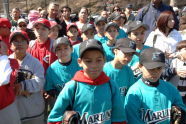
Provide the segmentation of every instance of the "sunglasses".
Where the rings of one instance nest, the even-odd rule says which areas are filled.
[[[114,11],[120,11],[120,9],[114,9]]]
[[[28,25],[24,24],[26,25],[19,25],[19,27],[26,27]]]

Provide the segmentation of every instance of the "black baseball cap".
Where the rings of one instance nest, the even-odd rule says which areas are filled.
[[[118,12],[114,12],[110,15],[110,19],[109,17],[110,21],[115,20],[119,20],[117,19],[121,18],[121,14]]]
[[[55,52],[57,47],[59,46],[57,45],[63,44],[70,45],[68,46],[72,47],[71,43],[67,37],[60,37],[54,41],[53,46],[53,51]]]
[[[147,26],[149,25],[144,24],[140,21],[132,21],[128,23],[127,26],[127,31],[125,32],[129,33],[141,27],[144,27],[147,31],[149,27]]]
[[[112,22],[110,22],[106,24],[105,27],[104,31],[106,32],[107,31],[109,27],[114,26],[112,27],[116,27],[116,28],[119,32],[119,27],[116,23]]]
[[[79,53],[81,59],[82,58],[84,53],[88,50],[94,49],[99,50],[104,56],[104,51],[101,43],[98,41],[94,39],[90,39],[83,41],[80,45]]]
[[[96,25],[100,22],[102,21],[106,23],[107,23],[107,19],[105,17],[99,16],[95,18],[94,24]]]
[[[127,53],[136,53],[136,43],[132,40],[128,38],[121,38],[123,39],[119,39],[116,41],[115,48],[120,49],[122,52]]]
[[[81,31],[83,33],[91,29],[95,30],[95,29],[94,25],[90,24],[84,24]]]
[[[140,53],[139,59],[139,63],[143,65],[144,67],[145,65],[145,68],[149,69],[153,69],[159,67],[164,67],[165,65],[165,57],[164,53],[160,50],[156,48],[148,48],[144,50]]]

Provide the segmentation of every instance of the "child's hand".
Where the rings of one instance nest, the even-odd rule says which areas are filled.
[[[16,95],[17,96],[21,95],[22,86],[21,83],[16,83],[18,84],[14,84],[14,91]]]
[[[179,77],[185,78],[186,76],[186,70],[180,68],[176,68],[176,72]]]
[[[43,96],[44,94],[44,99],[47,99],[45,100],[52,98],[54,98],[46,92],[44,92]]]
[[[7,46],[2,40],[0,43],[0,55],[7,55]]]
[[[21,91],[20,95],[27,97],[32,96],[30,95],[32,94],[27,91]]]

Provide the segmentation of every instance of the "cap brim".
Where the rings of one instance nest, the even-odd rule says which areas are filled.
[[[102,19],[95,21],[95,25],[96,25],[100,22],[105,22],[106,24],[106,21]]]
[[[143,67],[144,65],[146,69],[152,69],[160,67],[165,67],[165,63],[159,62],[152,62],[148,63],[143,63]]]
[[[101,54],[102,52],[104,56],[104,51],[99,48],[95,46],[90,46],[92,47],[88,47],[82,51],[81,50],[80,57],[81,59],[83,55],[87,50],[95,49],[101,52]]]
[[[26,36],[19,32],[15,32],[10,38],[10,43],[11,43],[13,38],[17,36],[21,36],[26,40],[28,41],[28,38]]]
[[[60,29],[62,29],[61,25],[57,24],[58,25],[51,26],[51,28],[58,27],[60,31]]]
[[[35,28],[36,25],[40,24],[49,29],[51,29],[49,27],[42,23],[38,22],[37,22],[33,24],[33,28]]]
[[[117,16],[112,20],[117,20],[121,18],[121,16]]]
[[[122,52],[127,53],[135,53],[137,52],[133,49],[129,48],[119,48]]]
[[[141,27],[145,28],[145,30],[148,30],[148,25],[144,24],[141,24],[132,29],[135,30]]]
[[[89,30],[94,30],[94,28],[90,27],[86,28],[88,29],[82,30],[82,33],[87,32]]]

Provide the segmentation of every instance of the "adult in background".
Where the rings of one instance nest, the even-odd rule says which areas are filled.
[[[27,28],[28,23],[26,19],[20,18],[18,21],[17,30],[20,30],[26,32],[29,38],[29,40],[35,40],[36,38],[35,34],[34,34],[33,30]]]
[[[145,43],[145,45],[152,47],[158,48],[159,49],[164,52],[168,53],[172,53],[175,52],[176,46],[177,43],[182,40],[181,34],[174,28],[175,22],[174,16],[173,12],[169,11],[165,11],[161,13],[157,21],[157,28],[156,30],[151,32],[148,37]]]
[[[166,5],[161,1],[163,0],[151,0],[151,4],[150,2],[147,6],[144,7],[140,10],[139,10],[138,14],[137,14],[135,19],[143,22],[143,23],[148,25],[149,27],[150,28],[146,31],[145,38],[146,39],[148,37],[149,33],[155,29],[157,20],[161,12],[162,13],[164,11],[172,11],[173,13],[173,10],[171,6]],[[178,22],[179,22],[174,15],[175,21],[175,28],[178,29]]]
[[[62,28],[61,29],[60,31],[59,29],[59,36],[58,34],[59,38],[61,36],[66,36],[66,28],[67,26],[64,20],[59,20],[59,16],[58,18],[59,14],[59,4],[55,2],[51,2],[48,7],[48,14],[47,19],[50,21],[55,21],[59,24],[60,24]]]
[[[121,12],[121,8],[117,5],[116,4],[113,8],[112,12]]]
[[[108,11],[104,10],[99,14],[103,17],[106,18],[110,17],[109,16],[109,15]]]
[[[125,14],[127,18],[127,21],[134,21],[135,19],[134,13],[133,15],[132,13],[133,9],[133,5],[132,4],[128,4],[125,9]]]
[[[80,10],[79,14],[78,15],[79,19],[76,23],[76,25],[77,25],[79,30],[81,31],[84,24],[88,23],[88,13],[89,13],[87,8],[86,7],[82,7]]]
[[[59,23],[58,20],[59,21],[57,17],[58,17],[59,9],[59,4],[54,2],[51,2],[48,7],[48,14],[47,19],[50,21],[56,21],[58,23]]]
[[[70,16],[71,12],[71,8],[67,6],[63,6],[61,9],[63,21],[64,20],[67,26],[69,24],[73,21],[72,20]]]
[[[18,8],[13,8],[11,14],[11,20],[10,21],[12,25],[12,27],[17,27],[17,22],[20,17],[21,13],[20,9]]]

